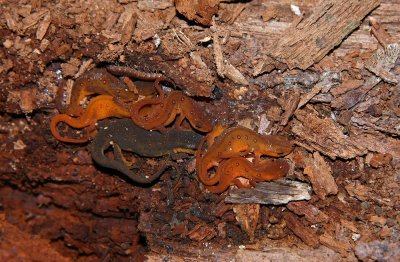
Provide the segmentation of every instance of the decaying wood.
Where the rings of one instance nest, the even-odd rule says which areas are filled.
[[[319,240],[321,244],[332,249],[341,254],[342,257],[346,257],[351,249],[351,246],[349,242],[347,241],[342,241],[335,239],[330,235],[326,233],[319,237]]]
[[[364,155],[366,151],[363,145],[354,141],[354,138],[345,135],[340,127],[340,125],[331,118],[323,117],[325,118],[319,117],[317,111],[306,105],[306,109],[302,109],[295,112],[296,119],[292,126],[292,131],[306,144],[308,148],[318,151],[328,156],[333,159],[337,157],[348,159],[355,158],[353,157]]]
[[[291,201],[305,200],[309,200],[311,198],[310,193],[311,188],[308,184],[300,182],[287,180],[278,180],[280,181],[268,182],[263,182],[259,183],[253,188],[248,189],[244,188],[236,189],[230,191],[229,195],[225,199],[225,203],[236,203],[240,204],[249,203],[268,204],[277,205],[285,204]]]
[[[334,195],[338,193],[338,188],[336,183],[332,175],[332,172],[330,167],[324,159],[318,152],[314,152],[313,159],[307,159],[307,165],[304,170],[304,172],[309,178],[312,184],[313,189],[317,196],[321,198],[321,199],[325,199],[327,195],[333,194]]]
[[[388,45],[383,48],[379,48],[370,58],[365,65],[368,70],[380,77],[389,83],[396,84],[399,82],[400,77],[390,71],[395,65],[396,62],[400,55],[400,46],[398,43],[394,43]]]
[[[242,229],[243,230],[249,235],[251,243],[252,242],[254,241],[254,233],[256,229],[258,220],[259,218],[260,205],[258,204],[236,204],[238,205],[233,205],[233,210],[235,213],[236,220],[238,221]]]
[[[340,95],[362,86],[364,82],[364,80],[356,79],[346,79],[348,80],[344,80],[341,84],[337,86],[332,88],[330,91],[331,94],[335,96],[340,96]]]
[[[360,260],[365,261],[400,261],[400,241],[393,242],[376,240],[368,243],[364,242],[359,242],[355,248],[355,253]]]
[[[286,248],[282,247],[278,249],[276,248],[271,248],[265,245],[262,247],[262,251],[246,250],[239,250],[236,255],[234,261],[233,259],[230,261],[243,262],[273,261],[286,261],[290,262],[303,261],[311,262],[330,261],[340,261],[341,258],[339,254],[328,248],[324,246],[319,247],[314,249],[304,249],[303,247],[295,248],[297,252],[293,252],[294,248]]]
[[[332,101],[331,106],[338,109],[349,109],[353,107],[362,101],[367,93],[380,82],[381,78],[374,76],[370,76],[370,77],[366,79],[365,83],[361,86],[359,88],[353,89],[340,96],[336,98]]]
[[[238,84],[244,85],[248,85],[249,83],[247,80],[240,71],[236,68],[228,61],[224,59],[221,46],[219,40],[219,36],[217,32],[216,31],[213,35],[214,49],[214,57],[217,69],[217,72],[220,77],[224,78],[226,77],[234,82]]]
[[[319,223],[326,222],[330,219],[329,218],[327,214],[320,210],[315,206],[311,204],[306,201],[298,201],[294,202],[291,202],[287,205],[288,209],[298,215],[304,215],[307,220],[311,223],[314,224]]]
[[[52,261],[69,262],[74,260],[65,256],[61,253],[53,246],[51,245],[51,241],[29,233],[22,230],[16,226],[10,223],[6,219],[6,214],[0,214],[0,221],[1,238],[0,245],[0,261],[46,261],[51,257]]]
[[[323,93],[327,93],[331,88],[333,86],[339,82],[340,80],[340,74],[339,74],[335,72],[324,72],[320,80],[311,90],[311,91],[302,96],[299,103],[298,104],[297,109],[301,108],[303,106],[315,96],[319,93],[321,92]]]
[[[211,25],[213,15],[215,15],[218,11],[219,0],[196,0],[192,1],[180,0],[175,0],[175,4],[177,11],[183,15],[188,19],[204,25]]]
[[[49,26],[51,22],[51,17],[50,13],[47,13],[44,17],[42,21],[39,23],[38,28],[36,34],[36,38],[40,40],[42,40],[47,31]]]
[[[281,118],[279,125],[283,127],[286,126],[289,120],[297,108],[300,101],[300,93],[299,89],[295,89],[293,92],[293,93],[289,98],[287,102],[288,103],[285,103],[284,113]]]
[[[372,27],[371,29],[371,33],[375,36],[379,43],[383,46],[387,46],[392,43],[393,43],[393,41],[390,36],[386,31],[384,26],[375,18],[370,16],[369,21]]]
[[[314,10],[310,16],[298,23],[294,23],[282,33],[282,37],[275,47],[269,52],[274,58],[287,64],[291,68],[297,67],[302,69],[306,69],[323,58],[326,54],[336,46],[348,35],[356,28],[360,25],[362,19],[370,12],[379,5],[379,0],[353,0],[349,1],[345,0],[331,0],[327,1],[321,1],[320,5]],[[258,74],[262,73],[261,70]]]
[[[400,131],[397,130],[399,124],[399,120],[397,117],[389,118],[385,118],[384,121],[380,121],[380,122],[384,122],[385,126],[380,126],[375,123],[371,122],[369,118],[357,116],[353,116],[352,118],[351,116],[351,121],[358,126],[363,126],[369,129],[393,135],[400,136]]]
[[[382,154],[388,153],[393,156],[393,164],[395,168],[400,168],[400,144],[399,140],[392,137],[385,136],[384,134],[375,134],[365,133],[355,128],[351,130],[354,135],[352,136],[355,143],[361,144],[370,151],[375,152],[384,153]]]
[[[283,212],[283,216],[289,229],[297,236],[303,240],[303,242],[310,246],[314,247],[318,246],[319,243],[318,238],[314,231],[310,227],[304,226],[304,224],[300,221],[298,217],[292,213],[288,212]]]

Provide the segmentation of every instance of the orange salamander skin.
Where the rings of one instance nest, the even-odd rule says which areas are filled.
[[[83,113],[84,109],[80,106],[80,102],[86,97],[93,94],[108,95],[118,98],[125,102],[135,101],[138,99],[138,95],[128,89],[124,82],[120,80],[116,77],[109,73],[108,73],[106,69],[99,69],[95,68],[78,78],[76,80],[72,88],[71,95],[70,103],[65,111],[66,114],[73,116],[79,116]]]
[[[261,156],[281,157],[290,153],[293,149],[293,145],[289,140],[282,136],[274,135],[268,135],[264,136],[244,127],[233,127],[225,130],[220,136],[216,138],[214,143],[210,145],[207,151],[202,156],[202,147],[205,141],[205,138],[201,143],[197,154],[196,167],[197,173],[200,180],[203,184],[211,186],[217,184],[219,180],[217,173],[211,177],[208,176],[208,170],[214,166],[217,166],[223,159],[230,158],[237,156],[245,156],[251,154],[255,157],[256,164],[261,161]]]
[[[153,130],[151,129],[161,130],[173,122],[178,114],[179,116],[175,123],[176,127],[179,129],[185,117],[188,120],[192,127],[201,132],[209,132],[212,128],[212,122],[210,117],[205,113],[203,108],[197,104],[194,100],[179,91],[172,91],[169,95],[163,94],[158,98],[151,98],[143,99],[133,104],[131,108],[131,117],[135,124],[147,130]],[[141,113],[146,110],[146,114]]]
[[[209,191],[213,193],[221,193],[225,191],[230,185],[236,185],[239,187],[249,187],[241,183],[238,177],[242,177],[246,178],[250,180],[250,184],[257,182],[275,180],[284,177],[289,171],[290,167],[287,161],[283,159],[267,159],[258,164],[254,164],[249,161],[245,158],[241,157],[236,157],[224,160],[223,160],[219,166],[216,172],[217,176],[219,179],[218,184],[214,186],[205,186]]]
[[[83,128],[88,127],[89,130],[95,130],[95,126],[98,121],[107,118],[111,117],[122,118],[130,116],[130,112],[123,107],[119,104],[115,102],[112,96],[104,95],[99,95],[90,101],[87,108],[81,116],[76,118],[70,116],[66,114],[60,114],[53,117],[50,125],[50,129],[54,137],[59,140],[63,142],[72,143],[84,143],[88,141],[90,137],[87,137],[80,139],[69,138],[61,136],[59,132],[57,127],[60,122],[64,122],[72,127],[77,128]]]

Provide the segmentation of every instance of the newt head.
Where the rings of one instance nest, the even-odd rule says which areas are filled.
[[[291,153],[293,149],[293,143],[283,136],[273,135],[268,135],[270,136],[266,136],[266,150],[270,153],[267,155],[278,157],[285,156]]]
[[[193,128],[201,132],[210,132],[213,128],[213,123],[212,119],[209,114],[205,112],[204,108],[195,102],[193,102],[189,111],[190,112],[186,112],[186,117],[189,121]]]

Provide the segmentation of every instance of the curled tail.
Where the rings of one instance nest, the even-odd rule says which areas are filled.
[[[208,176],[208,170],[203,163],[201,154],[204,143],[207,142],[208,148],[210,151],[210,147],[214,144],[216,138],[221,135],[224,130],[227,129],[222,125],[218,124],[214,126],[212,131],[205,136],[202,140],[198,148],[196,159],[196,171],[199,178],[201,182],[205,185],[209,186],[213,185],[217,183],[219,179],[219,174],[216,174],[210,178]]]
[[[60,122],[64,122],[68,124],[70,122],[74,120],[75,119],[65,114],[60,114],[55,116],[51,119],[50,128],[52,135],[58,140],[68,143],[85,143],[89,141],[89,138],[87,137],[80,139],[76,139],[72,138],[64,137],[60,134],[57,127]]]

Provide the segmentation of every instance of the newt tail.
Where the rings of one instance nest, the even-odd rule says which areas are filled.
[[[114,101],[112,96],[105,95],[101,95],[92,99],[89,104],[87,108],[81,116],[76,118],[70,116],[66,114],[60,114],[53,117],[51,121],[50,128],[51,132],[55,138],[63,142],[72,143],[84,143],[89,141],[91,135],[96,132],[96,125],[97,121],[107,118],[112,117],[122,118],[131,116],[129,111],[128,111],[122,106]],[[70,126],[79,129],[87,127],[89,131],[90,135],[80,139],[70,138],[61,136],[59,132],[57,127],[60,122],[64,122]]]

